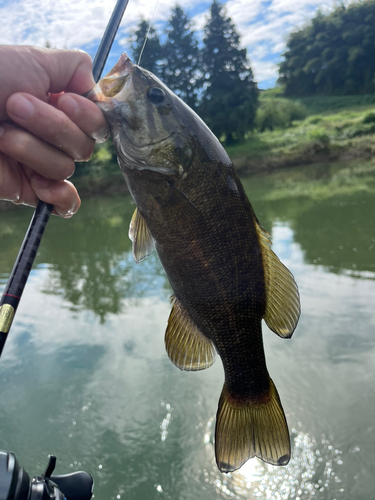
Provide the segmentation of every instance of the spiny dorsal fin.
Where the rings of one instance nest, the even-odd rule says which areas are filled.
[[[137,207],[132,217],[129,229],[129,237],[133,243],[132,245],[133,257],[136,263],[138,264],[149,256],[152,251],[154,247],[154,240],[140,211],[139,211]]]
[[[210,339],[203,335],[190,318],[183,307],[174,296],[170,299],[173,305],[169,318],[165,336],[165,343],[167,352],[170,359],[180,370],[193,371],[202,370],[212,365],[215,361],[216,351],[214,346]]]
[[[300,301],[298,288],[293,276],[271,249],[270,235],[257,223],[257,230],[262,252],[265,279],[266,297],[266,309],[264,319],[268,327],[279,336],[285,338],[291,337],[297,324],[300,314]]]

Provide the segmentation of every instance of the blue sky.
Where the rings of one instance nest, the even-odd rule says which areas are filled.
[[[0,17],[1,21],[0,44],[25,44],[44,46],[46,39],[56,48],[79,48],[87,50],[93,58],[116,1],[112,0],[64,0],[59,2],[48,0],[0,0]],[[281,55],[285,50],[285,44],[289,33],[303,26],[314,16],[318,9],[328,12],[338,5],[337,0],[241,0],[227,0],[222,2],[225,6],[227,14],[232,18],[241,36],[242,44],[247,48],[253,71],[260,88],[266,88],[274,86],[277,76],[277,65],[281,60]],[[122,51],[127,51],[127,40],[130,32],[137,24],[141,16],[150,20],[155,8],[156,0],[130,0],[126,12],[108,62],[107,68],[112,67]],[[201,0],[185,0],[180,3],[192,19],[198,37],[201,35],[211,1]],[[158,0],[154,23],[157,28],[170,17],[170,9],[177,4],[176,0]]]

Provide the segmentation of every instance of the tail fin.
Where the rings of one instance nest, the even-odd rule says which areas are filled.
[[[246,461],[255,456],[272,465],[287,465],[290,459],[290,439],[286,420],[276,388],[271,379],[269,396],[266,401],[257,404],[250,400],[239,399],[231,396],[225,384],[219,402],[216,422],[215,439],[215,451],[217,464],[221,472],[232,472],[241,467]]]

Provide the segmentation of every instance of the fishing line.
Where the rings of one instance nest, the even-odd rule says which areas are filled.
[[[151,18],[147,32],[145,38],[145,40],[140,53],[137,65],[140,65],[141,58],[143,54],[143,52],[145,48],[150,31],[155,15],[159,0],[157,0],[156,3],[153,14]]]

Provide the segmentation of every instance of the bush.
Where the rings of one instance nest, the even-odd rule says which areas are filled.
[[[303,120],[307,115],[306,108],[301,103],[288,100],[288,99],[277,98],[273,99],[269,98],[270,99],[263,100],[257,111],[255,123],[258,130],[262,132],[268,129],[271,130],[275,128],[289,128],[294,120]]]
[[[321,122],[323,117],[314,115],[308,118],[307,118],[305,123],[312,124],[317,124]]]
[[[117,161],[117,157],[111,139],[102,144],[97,144],[95,147],[94,153],[88,162],[82,162],[78,163],[74,175],[75,179],[82,177],[89,179],[101,179],[115,172],[117,173],[119,169]]]
[[[375,123],[375,113],[374,111],[370,111],[364,115],[362,122],[366,124],[371,123]]]
[[[375,134],[375,122],[365,123],[363,121],[356,124],[353,124],[347,127],[343,127],[339,136],[340,139],[350,139],[361,136],[366,135]]]
[[[312,130],[308,133],[308,140],[315,143],[320,143],[324,148],[328,148],[330,144],[330,138],[326,131],[326,129],[322,127],[318,128],[316,128]]]

